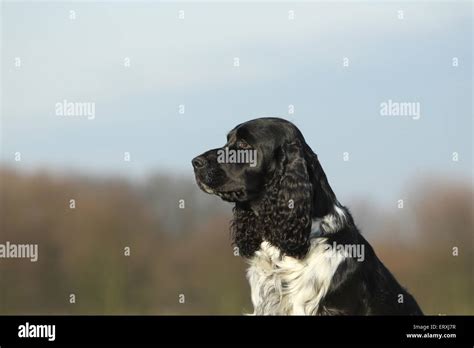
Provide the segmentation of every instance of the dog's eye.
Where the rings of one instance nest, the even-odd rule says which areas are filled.
[[[237,143],[237,147],[241,149],[249,149],[252,147],[249,144],[243,141],[239,140]]]

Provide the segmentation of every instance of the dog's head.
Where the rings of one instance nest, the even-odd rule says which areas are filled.
[[[240,124],[228,133],[227,142],[224,147],[210,150],[192,160],[197,183],[204,192],[218,195],[224,200],[236,203],[234,226],[241,224],[242,231],[236,233],[234,227],[234,237],[238,245],[238,236],[253,234],[253,244],[259,243],[263,238],[278,246],[288,254],[298,256],[304,254],[308,246],[308,239],[311,226],[311,218],[322,217],[333,209],[335,198],[316,156],[307,144],[299,129],[290,122],[279,118],[260,118]],[[251,255],[257,246],[249,246],[247,241],[245,247]],[[258,227],[259,231],[250,232]]]
[[[297,138],[296,134],[291,134],[297,130],[288,122],[278,119],[256,119],[237,126],[227,134],[227,143],[221,148],[210,150],[192,160],[197,182],[205,192],[215,194],[227,201],[234,202],[248,202],[261,196],[264,192],[264,187],[269,181],[272,175],[276,171],[279,152],[285,142]]]

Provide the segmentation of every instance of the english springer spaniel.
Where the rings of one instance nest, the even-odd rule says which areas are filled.
[[[339,203],[315,154],[307,144],[299,129],[289,121],[277,118],[259,118],[236,126],[227,136],[227,143],[223,148],[210,150],[192,160],[197,182],[201,189],[235,204],[231,232],[234,243],[249,265],[247,275],[251,288],[251,296],[255,315],[422,315],[422,311],[415,300],[398,282],[378,258],[370,245],[358,230],[348,209]]]

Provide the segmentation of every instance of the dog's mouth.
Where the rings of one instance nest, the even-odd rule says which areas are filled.
[[[198,185],[201,189],[202,190],[207,193],[210,194],[215,194],[215,190],[214,190],[205,184],[203,183],[198,179],[197,181]]]
[[[223,191],[216,189],[214,189],[210,187],[198,179],[197,182],[199,187],[205,192],[209,194],[217,195],[217,196],[226,201],[233,202],[240,201],[246,196],[245,191],[244,189],[241,189],[229,191]]]

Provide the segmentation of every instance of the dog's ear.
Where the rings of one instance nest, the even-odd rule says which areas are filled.
[[[299,258],[305,255],[309,246],[309,237],[311,229],[312,193],[312,187],[305,157],[303,145],[300,140],[282,145],[277,155],[277,167],[271,183],[267,188],[268,196],[263,203],[263,224],[265,238],[273,245],[279,248],[284,254]]]
[[[250,257],[259,249],[260,245],[263,240],[262,236],[263,232],[260,228],[257,217],[252,210],[244,208],[237,203],[233,210],[234,217],[231,223],[231,235],[234,245],[238,247],[239,255],[245,257]]]

